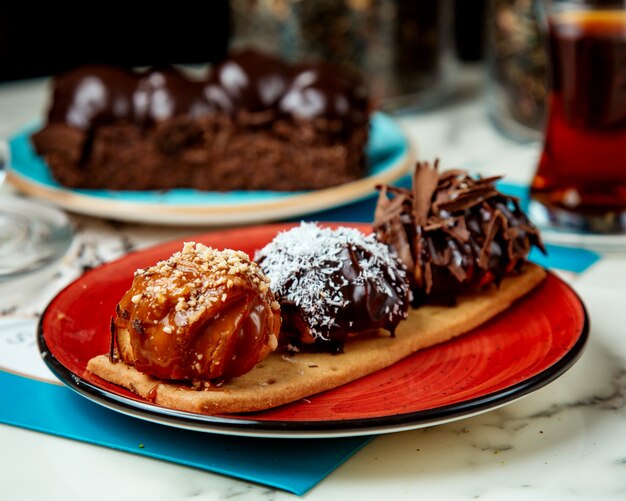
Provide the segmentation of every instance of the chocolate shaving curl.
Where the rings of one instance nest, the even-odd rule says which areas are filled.
[[[438,171],[438,160],[432,165],[428,162],[417,162],[411,189],[381,186],[375,214],[374,229],[379,239],[392,247],[409,270],[414,270],[411,274],[414,305],[426,302],[453,304],[461,293],[483,288],[493,283],[498,284],[507,274],[519,271],[533,246],[546,253],[538,231],[520,208],[519,200],[499,192],[494,184],[502,177],[473,178],[465,170]]]

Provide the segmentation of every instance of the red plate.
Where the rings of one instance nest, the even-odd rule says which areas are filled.
[[[151,265],[180,249],[183,241],[176,241],[129,255],[88,272],[64,289],[47,307],[39,326],[39,348],[45,361],[62,381],[82,395],[98,403],[133,416],[179,427],[219,433],[261,436],[305,437],[341,436],[404,430],[445,422],[483,412],[513,401],[545,385],[565,372],[581,355],[588,336],[588,323],[584,305],[569,286],[552,274],[537,288],[498,317],[460,338],[419,352],[388,368],[349,384],[273,410],[242,415],[207,416],[168,409],[146,401],[126,390],[85,372],[87,360],[109,350],[109,322],[117,302],[131,284],[134,270]],[[293,225],[269,225],[206,234],[188,238],[214,247],[240,249],[252,255],[281,231]],[[350,224],[368,232],[370,226]]]

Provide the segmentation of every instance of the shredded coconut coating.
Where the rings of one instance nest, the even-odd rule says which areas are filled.
[[[376,240],[373,234],[367,236],[355,229],[343,227],[335,229],[323,228],[314,223],[303,223],[299,227],[278,234],[273,241],[256,253],[255,257],[270,280],[272,290],[281,304],[291,303],[299,309],[312,334],[316,339],[327,340],[329,331],[338,327],[337,318],[350,306],[355,288],[360,287],[364,290],[375,289],[375,293],[394,298],[384,309],[385,324],[393,328],[400,318],[406,318],[407,306],[402,299],[395,302],[395,298],[408,298],[408,281],[403,266],[388,247]],[[345,328],[349,329],[352,325],[351,320]],[[350,259],[359,259],[356,263]]]

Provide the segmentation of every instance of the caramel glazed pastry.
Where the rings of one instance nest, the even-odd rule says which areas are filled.
[[[439,173],[437,160],[432,167],[428,162],[416,163],[412,189],[399,188],[388,186],[381,187],[375,214],[374,229],[379,240],[391,245],[409,271],[414,305],[428,303],[455,304],[461,294],[485,289],[491,284],[499,284],[505,276],[522,272],[532,245],[545,252],[539,233],[521,209],[518,199],[503,194],[496,189],[495,183],[500,177],[475,179],[463,170],[450,170]]]
[[[292,351],[304,349],[319,351],[342,352],[347,339],[355,335],[384,329],[393,334],[399,322],[407,317],[409,302],[409,288],[404,267],[387,246],[377,241],[373,234],[367,236],[353,228],[340,227],[336,229],[322,228],[313,223],[302,223],[297,227],[279,234],[265,247],[256,254],[255,259],[270,279],[271,287],[280,305],[283,322],[280,343]]]
[[[118,304],[116,317],[112,321],[112,344],[110,356],[111,361],[120,360],[142,372],[160,379],[190,382],[197,386],[231,378],[247,372],[276,348],[281,322],[278,304],[269,288],[269,280],[244,252],[229,250],[220,251],[190,242],[184,244],[183,250],[154,266],[136,271],[132,286]]]
[[[360,78],[325,63],[292,65],[272,56],[249,49],[233,53],[203,78],[193,80],[174,68],[161,67],[142,72],[107,66],[81,67],[55,77],[53,94],[45,126],[31,137],[35,150],[44,158],[57,182],[70,188],[128,190],[159,190],[177,188],[194,188],[200,190],[263,190],[286,191],[327,188],[363,177],[367,168],[365,148],[368,139],[370,107],[365,86]]]

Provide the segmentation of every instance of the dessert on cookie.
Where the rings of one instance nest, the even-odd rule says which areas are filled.
[[[336,388],[388,367],[419,350],[451,340],[474,329],[499,314],[541,284],[547,273],[540,267],[525,260],[532,245],[543,249],[539,234],[520,209],[518,201],[497,191],[493,179],[473,179],[462,171],[437,172],[437,165],[418,164],[412,190],[383,187],[375,213],[375,234],[366,235],[354,227],[329,228],[306,222],[280,233],[267,235],[266,245],[255,253],[257,264],[241,251],[217,251],[198,244],[186,244],[182,251],[152,267],[137,271],[131,289],[121,298],[113,324],[111,352],[89,360],[88,371],[112,383],[123,386],[155,404],[184,411],[213,415],[266,410]]]
[[[116,309],[116,316],[112,320],[112,346],[110,356],[112,361],[119,360],[146,374],[160,379],[193,382],[197,385],[234,377],[247,372],[276,348],[281,321],[278,304],[269,288],[268,279],[244,252],[229,250],[220,251],[188,241],[181,251],[149,268],[137,270],[131,287],[122,298]]]
[[[377,241],[373,234],[366,236],[357,229],[342,227],[334,229],[321,227],[313,223],[302,223],[297,227],[280,233],[266,246],[256,253],[255,259],[269,278],[272,290],[281,306],[283,324],[281,343],[296,350],[306,347],[318,350],[341,352],[349,337],[365,332],[383,329],[393,334],[399,322],[406,318],[409,305],[409,288],[404,267],[386,245]]]
[[[430,303],[454,304],[460,295],[485,288],[491,284],[499,284],[505,276],[521,272],[526,263],[526,258],[533,245],[545,252],[538,230],[523,212],[517,199],[503,194],[496,188],[495,183],[501,177],[481,178],[475,179],[463,170],[438,171],[438,161],[432,166],[427,162],[418,162],[415,169],[412,188],[408,189],[385,186],[381,187],[375,214],[374,229],[379,240],[391,246],[407,268],[415,305]]]
[[[190,245],[171,259],[137,272],[133,287],[121,300],[113,327],[111,354],[98,355],[89,361],[87,370],[111,383],[119,385],[160,406],[194,413],[215,414],[250,412],[273,408],[341,386],[394,364],[417,351],[464,334],[503,311],[538,285],[545,276],[545,270],[529,263],[520,274],[505,277],[499,287],[460,295],[454,308],[432,305],[409,309],[409,288],[403,267],[384,244],[348,228],[327,231],[314,225],[306,225],[276,237],[258,255],[271,277],[267,276],[237,251],[225,251],[227,256],[214,256],[218,251]],[[239,315],[251,311],[254,327],[265,324],[264,333],[259,338],[229,325],[246,325]],[[245,300],[233,293],[242,285],[231,275],[247,269],[243,281]],[[200,272],[186,261],[200,258]],[[187,349],[168,343],[180,339]],[[243,335],[257,340],[239,344]],[[276,295],[267,287],[270,277],[273,283]],[[202,292],[187,294],[187,287]],[[210,266],[197,254],[207,256]],[[282,307],[285,322],[280,328]],[[192,332],[201,334],[193,341]],[[173,324],[183,326],[176,332]],[[186,252],[182,263],[175,264]]]

